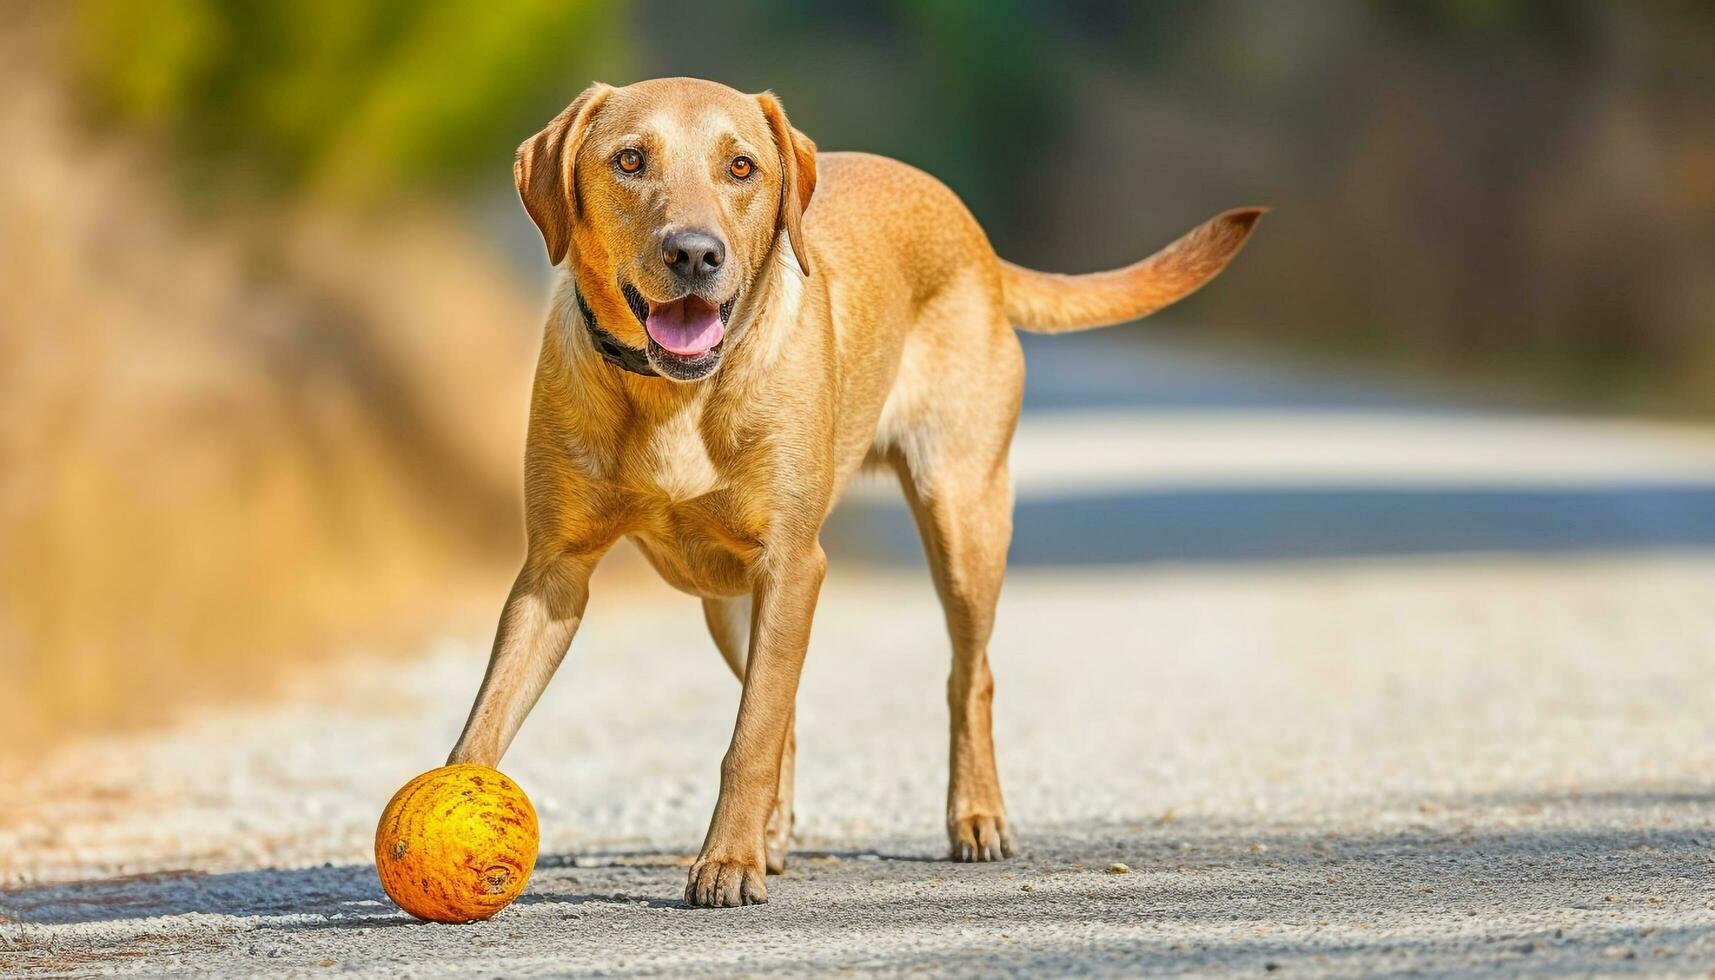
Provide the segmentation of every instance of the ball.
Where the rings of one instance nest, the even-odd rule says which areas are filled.
[[[426,772],[411,780],[395,794],[380,817],[375,839],[375,862],[384,891],[401,909],[423,920],[445,923],[465,923],[489,918],[511,903],[523,890],[533,869],[539,842],[536,812],[524,792],[510,779],[494,769],[474,764],[455,764]]]

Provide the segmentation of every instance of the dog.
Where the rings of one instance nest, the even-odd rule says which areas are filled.
[[[1245,242],[1264,208],[1228,210],[1133,266],[1084,276],[1036,272],[999,259],[973,216],[944,184],[904,163],[860,152],[819,153],[770,92],[752,96],[710,81],[681,78],[589,87],[517,152],[515,186],[558,274],[534,381],[525,458],[526,557],[504,606],[487,671],[449,761],[496,765],[567,651],[585,611],[591,572],[612,544],[629,537],[670,585],[700,598],[713,641],[743,686],[737,721],[721,767],[719,798],[684,894],[688,906],[734,907],[767,901],[766,874],[783,871],[793,825],[794,703],[826,560],[818,533],[845,486],[864,467],[895,471],[921,534],[951,639],[951,744],[946,826],[954,861],[993,861],[1014,852],[991,741],[992,679],[986,653],[1010,542],[1012,501],[1007,455],[1021,404],[1024,358],[1013,328],[1052,334],[1135,320],[1188,295],[1219,273]]]

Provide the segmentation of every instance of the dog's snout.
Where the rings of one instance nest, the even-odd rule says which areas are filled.
[[[663,239],[663,258],[668,268],[679,277],[692,278],[711,275],[718,271],[725,259],[725,244],[718,237],[705,231],[692,229],[673,232]]]

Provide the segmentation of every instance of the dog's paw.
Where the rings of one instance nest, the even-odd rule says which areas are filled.
[[[1012,837],[1006,825],[1006,818],[1000,815],[974,814],[950,819],[948,826],[952,860],[961,862],[994,861],[1013,856],[1014,851]]]
[[[734,907],[766,903],[768,899],[763,867],[760,862],[739,861],[715,856],[702,856],[690,869],[684,900],[686,905],[693,907]]]

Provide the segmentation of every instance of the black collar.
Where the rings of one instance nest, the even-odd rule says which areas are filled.
[[[626,371],[645,377],[658,377],[658,372],[649,364],[645,350],[629,346],[601,327],[578,286],[574,283],[575,298],[585,326],[597,350],[607,362]]]

